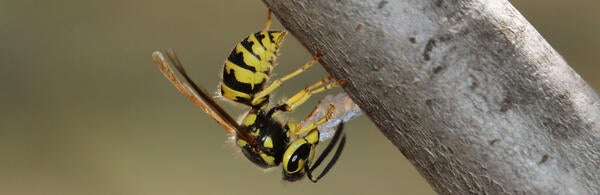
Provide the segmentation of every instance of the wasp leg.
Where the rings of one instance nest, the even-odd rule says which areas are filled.
[[[317,129],[318,126],[330,120],[333,116],[335,110],[334,106],[330,104],[326,115],[318,120],[311,123],[305,124],[302,127],[302,124],[290,121],[289,120],[286,124],[286,132],[288,137],[293,137],[295,138],[302,134],[314,129]],[[276,109],[277,108],[272,108],[269,112],[270,116],[275,113]],[[312,111],[309,115],[309,117],[313,114]]]
[[[294,128],[290,131],[291,135],[296,136],[300,135],[314,129],[317,129],[319,125],[320,125],[330,120],[333,116],[335,109],[336,108],[332,105],[329,105],[326,116],[325,116],[318,120],[314,122],[308,124],[304,124],[304,126],[300,126],[300,124],[297,124],[295,128]]]
[[[275,107],[278,110],[288,112],[293,111],[297,107],[305,102],[313,95],[345,84],[345,80],[337,80],[333,82],[329,83],[328,82],[333,79],[329,76],[328,76],[314,84],[307,87],[300,91],[290,98],[286,100],[284,104],[279,105]]]
[[[271,93],[276,89],[281,86],[282,83],[298,75],[303,72],[309,68],[321,58],[323,54],[319,51],[317,51],[317,54],[309,61],[298,69],[293,72],[288,74],[283,77],[273,81],[270,85],[262,90],[258,93],[253,96],[252,103],[253,105],[259,102],[263,98]]]
[[[313,116],[319,107],[320,103],[321,105],[321,100],[320,102],[319,100],[317,104],[313,109],[302,121],[306,121]]]
[[[264,30],[263,31],[263,32],[267,32],[270,28],[271,23],[272,19],[272,12],[270,9],[268,12],[268,15]]]

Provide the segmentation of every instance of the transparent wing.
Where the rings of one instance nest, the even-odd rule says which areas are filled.
[[[361,109],[350,99],[346,93],[340,93],[336,95],[329,95],[322,99],[312,112],[307,118],[300,122],[300,125],[303,127],[307,124],[313,123],[326,116],[330,105],[333,105],[335,108],[332,118],[328,121],[322,124],[318,127],[320,134],[319,141],[324,141],[332,137],[335,133],[336,128],[342,121],[346,122],[352,119],[361,115],[362,113]]]
[[[171,68],[170,64],[162,53],[158,51],[153,52],[152,56],[159,69],[168,80],[182,93],[197,106],[205,112],[227,131],[230,134],[239,136],[252,143],[255,140],[244,132],[232,117],[223,110],[208,94],[205,90],[194,83],[189,77],[183,68],[179,60],[173,51],[168,50],[167,55],[170,61],[184,78],[187,83],[181,82]]]

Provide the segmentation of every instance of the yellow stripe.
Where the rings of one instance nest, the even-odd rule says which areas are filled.
[[[270,35],[266,32],[262,31],[264,32],[260,32],[260,34],[264,37],[260,40],[262,44],[266,49],[268,51],[274,51],[275,49],[275,43],[274,45],[272,41],[271,43]]]
[[[257,115],[253,113],[250,113],[246,115],[244,119],[242,124],[245,126],[250,126],[255,123],[257,116]]]
[[[223,84],[221,84],[221,88],[223,92],[222,96],[227,98],[231,100],[235,100],[239,98],[244,99],[251,99],[250,95],[245,93],[240,92],[232,89]]]
[[[231,74],[231,70],[235,71],[235,78],[238,82],[250,84],[253,90],[255,86],[255,84],[259,84],[263,82],[264,81],[268,80],[268,75],[264,73],[260,72],[253,72],[250,70],[241,67],[227,60],[226,60],[224,68],[227,74]]]
[[[271,165],[275,165],[275,158],[272,156],[268,156],[267,154],[261,153],[260,154],[261,158],[268,164]]]
[[[265,49],[260,41],[256,38],[254,34],[253,34],[249,36],[248,41],[250,41],[254,43],[252,47],[252,52],[256,55],[260,57],[261,61],[261,66],[259,69],[257,66],[257,70],[259,70],[263,72],[270,72],[270,69],[271,71],[273,65],[269,62],[275,55],[272,50],[265,50]]]
[[[251,131],[250,134],[252,137],[258,137],[260,134],[261,129],[256,129],[255,131]]]
[[[248,144],[245,140],[239,139],[238,138],[237,142],[236,142],[239,147],[244,147]]]
[[[267,61],[271,60],[276,57],[276,54],[275,54],[278,44],[271,41],[270,36],[268,33],[263,32],[259,33],[264,36],[264,38],[260,40],[262,44],[266,49],[266,51],[262,54],[260,54],[261,58],[263,61]],[[281,37],[281,33],[274,33],[270,34],[273,35],[278,36],[273,38],[279,38],[280,35]]]
[[[235,49],[237,54],[241,52],[243,56],[243,60],[246,65],[254,67],[256,71],[263,72],[269,72],[271,69],[271,65],[268,61],[262,60],[259,60],[253,53],[252,55],[253,52],[258,55],[261,56],[255,51],[248,51],[242,44],[238,44]],[[259,46],[261,49],[260,53],[264,52],[264,51],[260,45]],[[253,48],[254,50],[254,45]],[[261,58],[262,59],[262,55]]]
[[[261,40],[267,51],[271,51],[271,53],[275,51],[281,43],[282,42],[285,35],[285,32],[275,32],[267,33],[261,32],[261,34],[265,36],[265,38]],[[273,39],[272,40],[270,39],[271,35]]]
[[[260,56],[261,59],[267,59],[265,55],[265,53],[267,53],[265,49],[262,45],[260,41],[256,38],[254,34],[252,34],[248,37],[248,41],[254,43],[251,48],[253,53],[259,56]]]
[[[303,138],[306,139],[308,143],[314,144],[318,143],[319,139],[319,131],[315,129],[311,131]]]
[[[271,138],[272,137],[267,137],[264,142],[263,145],[265,148],[273,148],[273,142]]]

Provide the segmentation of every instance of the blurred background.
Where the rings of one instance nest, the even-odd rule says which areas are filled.
[[[336,167],[317,185],[306,180],[289,184],[281,181],[281,167],[266,172],[251,164],[226,139],[226,132],[174,89],[155,68],[150,55],[153,50],[171,48],[177,51],[191,75],[197,82],[211,90],[216,89],[224,59],[239,40],[263,27],[267,11],[261,1],[176,1],[135,0],[129,1],[99,0],[81,1],[69,0],[47,1],[19,0],[2,0],[0,7],[0,194],[259,194],[434,194],[431,188],[393,145],[364,117],[351,122],[346,128],[349,137],[345,152]],[[600,0],[563,1],[555,0],[511,1],[540,32],[593,87],[600,88],[598,59],[600,52]],[[283,45],[275,77],[292,71],[312,57],[291,35]],[[315,66],[298,79],[292,80],[276,93],[276,100],[295,92],[307,84],[324,76],[326,72],[319,66]],[[288,117],[299,119],[308,113],[319,96]],[[227,109],[236,115],[246,109],[224,103]],[[272,29],[283,29],[276,21]]]

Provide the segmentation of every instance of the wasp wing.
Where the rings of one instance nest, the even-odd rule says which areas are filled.
[[[185,79],[188,83],[182,83],[171,68],[170,64],[162,53],[158,51],[153,52],[152,56],[154,61],[163,75],[183,94],[198,107],[206,113],[212,118],[230,134],[235,136],[237,135],[250,142],[254,142],[255,140],[245,133],[233,118],[222,109],[211,97],[205,90],[194,83],[188,76],[176,55],[172,50],[168,50],[167,53],[169,60],[171,61],[178,71]]]

